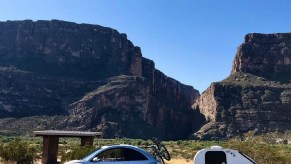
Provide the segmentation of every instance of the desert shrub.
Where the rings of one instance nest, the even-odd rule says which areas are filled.
[[[94,148],[90,146],[76,146],[68,150],[65,150],[61,151],[61,161],[63,162],[71,160],[80,159],[92,152],[93,152],[95,148]]]
[[[16,139],[13,137],[1,137],[1,142],[4,143],[8,143]]]
[[[30,146],[27,142],[22,141],[20,138],[16,138],[15,140],[10,142],[10,143],[0,145],[0,156],[4,161],[9,162],[15,162],[18,164],[28,164],[33,163],[33,162],[38,156],[37,154],[38,150],[34,147]]]
[[[230,140],[232,141],[227,141],[224,146],[225,147],[235,149],[249,156],[253,159],[258,163],[264,163],[269,164],[273,163],[280,164],[290,163],[290,153],[287,152],[282,149],[282,147],[277,146],[268,144],[260,143],[254,140],[250,141],[249,141]]]
[[[146,145],[146,141],[141,139],[135,139],[134,141],[136,142],[132,142],[132,146],[133,145],[137,146]]]
[[[177,145],[181,145],[183,141],[182,140],[178,140],[177,143]]]
[[[4,148],[3,143],[0,143],[0,161],[1,163],[1,159],[2,155],[1,155],[4,149],[3,146]]]

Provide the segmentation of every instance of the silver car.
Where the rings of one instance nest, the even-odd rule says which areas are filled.
[[[95,163],[102,164],[160,164],[162,163],[157,160],[149,153],[143,149],[130,145],[114,145],[110,146],[104,146],[96,150],[92,153],[80,160],[76,160],[70,161],[64,164],[97,164]]]

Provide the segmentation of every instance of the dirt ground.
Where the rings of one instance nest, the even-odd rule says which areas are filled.
[[[166,164],[193,164],[193,160],[188,160],[188,161],[184,159],[171,159],[170,161],[166,161],[165,160]],[[41,160],[39,160],[34,163],[36,164],[41,164]],[[1,164],[1,161],[0,163]]]
[[[170,161],[166,161],[166,164],[193,164],[193,160],[188,160],[188,161],[184,159],[171,159]]]

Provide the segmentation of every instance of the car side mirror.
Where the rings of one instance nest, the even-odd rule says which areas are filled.
[[[98,162],[102,160],[97,157],[95,157],[91,160],[94,162]]]

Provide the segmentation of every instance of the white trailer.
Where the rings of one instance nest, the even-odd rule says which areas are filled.
[[[246,155],[236,150],[230,149],[225,149],[219,146],[213,146],[209,149],[203,149],[197,152],[194,157],[194,164],[256,164],[256,162]]]

